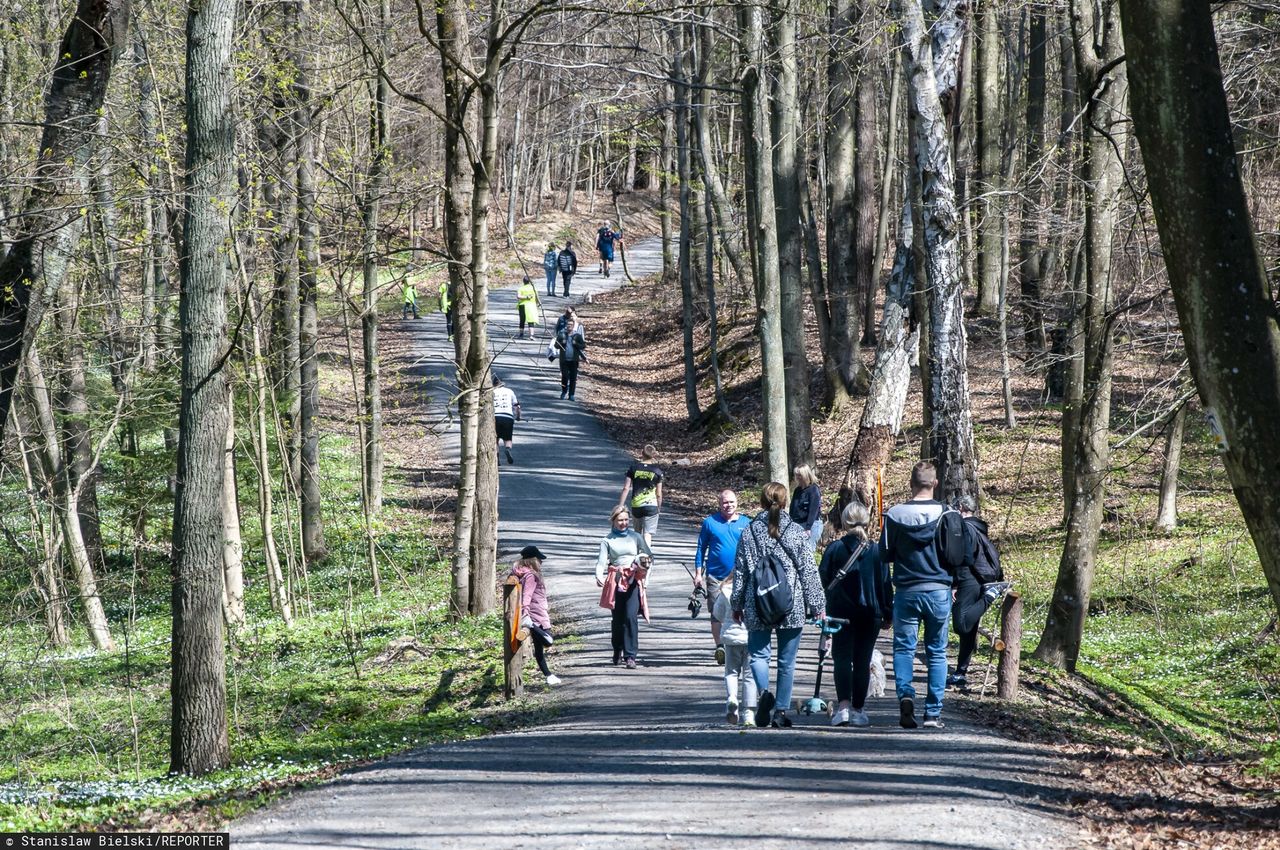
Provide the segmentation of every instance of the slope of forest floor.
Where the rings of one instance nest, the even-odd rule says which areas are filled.
[[[1019,425],[1005,428],[996,340],[975,326],[970,333],[970,381],[986,516],[1003,554],[1006,571],[1023,592],[1025,603],[1023,686],[1017,705],[996,702],[990,643],[981,643],[971,693],[955,702],[1013,735],[1051,743],[1080,764],[1095,793],[1069,801],[1106,846],[1280,847],[1274,827],[1280,812],[1276,781],[1280,774],[1280,647],[1271,624],[1274,610],[1250,539],[1205,427],[1189,419],[1180,472],[1179,528],[1170,536],[1152,532],[1163,451],[1162,436],[1150,433],[1115,451],[1098,572],[1077,676],[1044,669],[1031,659],[1052,591],[1062,543],[1060,409],[1040,404],[1042,378],[1015,367],[1013,393]],[[594,336],[591,369],[609,380],[615,392],[597,408],[613,435],[635,453],[645,442],[657,445],[667,476],[664,487],[669,506],[682,513],[711,514],[719,488],[736,488],[743,508],[753,510],[761,464],[758,350],[748,292],[719,292],[721,369],[733,423],[692,430],[687,427],[678,286],[629,287],[599,299],[594,307],[618,333]],[[829,503],[843,475],[858,425],[861,401],[834,415],[818,411],[822,378],[815,368],[812,386],[817,467]],[[1113,427],[1120,438],[1142,424],[1147,397],[1161,390],[1161,361],[1134,346],[1117,363]],[[911,465],[920,457],[920,385],[913,379],[903,430],[885,477],[885,505],[904,498]],[[703,411],[715,400],[709,369],[700,368],[699,399]],[[708,363],[708,324],[703,317],[695,335],[700,365]]]
[[[0,664],[0,831],[209,827],[266,802],[281,792],[389,754],[539,720],[555,707],[533,700],[501,702],[500,623],[496,614],[455,624],[447,619],[449,510],[454,476],[443,467],[422,387],[408,374],[416,358],[400,315],[400,287],[407,274],[417,282],[420,312],[433,310],[444,264],[402,262],[383,271],[381,342],[387,493],[374,527],[383,586],[381,598],[372,592],[360,498],[357,390],[361,383],[359,320],[343,308],[331,274],[321,278],[321,471],[327,559],[309,567],[297,592],[300,611],[291,629],[273,612],[264,573],[255,470],[246,453],[238,471],[245,564],[247,624],[228,639],[228,707],[233,767],[198,779],[168,777],[170,627],[168,466],[158,431],[143,444],[142,463],[126,469],[118,453],[103,453],[103,481],[127,481],[153,501],[145,553],[135,568],[130,552],[130,494],[104,487],[99,495],[108,549],[99,587],[120,648],[116,653],[94,653],[72,606],[73,647],[57,652],[46,644],[39,608],[21,570],[0,574],[0,593],[10,602]],[[516,228],[520,250],[507,247],[505,229],[494,228],[494,286],[516,285],[523,267],[538,280],[546,241],[574,238],[588,263],[598,219],[615,218],[610,197],[602,194],[594,202],[580,194],[578,216],[550,210]],[[641,193],[622,197],[630,233],[644,236],[658,228],[652,197]],[[277,538],[286,549],[297,507],[277,491]],[[344,287],[354,287],[358,269],[346,264]],[[251,413],[243,406],[236,418],[247,424]],[[280,483],[284,473],[276,467],[267,473]],[[237,383],[240,406],[248,391]]]

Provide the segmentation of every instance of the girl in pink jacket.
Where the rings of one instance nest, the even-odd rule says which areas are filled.
[[[545,583],[541,570],[541,564],[545,557],[536,546],[526,546],[520,553],[520,559],[512,568],[509,575],[520,581],[522,606],[521,619],[527,626],[533,642],[535,660],[548,685],[553,686],[560,684],[561,679],[550,671],[544,652],[553,643]]]

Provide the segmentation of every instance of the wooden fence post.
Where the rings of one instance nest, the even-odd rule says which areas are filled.
[[[1001,611],[1001,626],[1000,637],[994,646],[999,653],[997,696],[1001,700],[1016,701],[1018,688],[1021,648],[1023,603],[1020,593],[1011,590],[1004,598]]]
[[[503,587],[504,610],[503,625],[504,697],[508,699],[523,696],[522,670],[525,658],[524,642],[528,635],[528,631],[520,621],[522,608],[521,587],[519,580],[513,576],[507,579]]]

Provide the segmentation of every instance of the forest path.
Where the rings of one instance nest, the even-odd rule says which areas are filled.
[[[1080,846],[1077,829],[1042,801],[1072,769],[1040,747],[1007,740],[950,712],[945,731],[900,730],[893,696],[868,701],[871,729],[831,729],[825,715],[798,718],[793,730],[733,729],[723,724],[724,690],[720,667],[714,665],[706,615],[691,620],[685,607],[690,582],[678,563],[691,560],[698,527],[694,520],[664,516],[655,539],[657,560],[648,592],[654,622],[640,625],[640,669],[630,671],[610,665],[608,616],[598,606],[592,564],[630,458],[579,405],[559,400],[559,370],[543,356],[546,340],[516,341],[514,289],[493,291],[489,329],[499,354],[495,370],[517,392],[529,421],[516,424],[515,466],[501,465],[500,546],[503,559],[530,542],[548,554],[545,572],[553,605],[580,620],[582,639],[574,648],[553,648],[550,662],[565,682],[557,691],[566,708],[553,722],[535,728],[427,748],[355,770],[230,825],[236,847],[484,848],[797,848],[836,844],[866,848],[1035,848]],[[624,284],[621,273],[604,280],[586,251],[573,287],[576,297]],[[439,314],[422,320],[422,347],[432,363],[444,364],[448,351]],[[627,261],[635,277],[661,270],[659,242],[648,239],[633,246]],[[796,696],[811,695],[816,655],[813,635],[806,635],[797,670]],[[607,395],[611,388],[585,365],[578,393]],[[587,307],[583,309],[587,337],[619,332]],[[554,297],[546,306],[552,324],[565,300]],[[529,688],[545,688],[535,671]]]

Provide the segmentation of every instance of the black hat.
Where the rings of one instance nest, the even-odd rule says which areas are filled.
[[[546,560],[546,556],[535,546],[531,545],[523,548],[520,553],[521,559],[536,558],[540,560]]]

